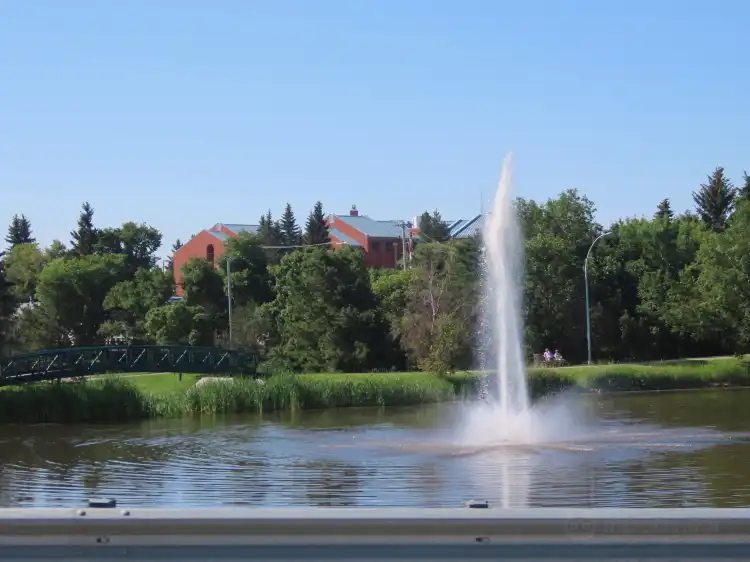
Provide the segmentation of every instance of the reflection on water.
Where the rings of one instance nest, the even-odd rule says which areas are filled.
[[[750,459],[750,409],[746,407],[750,392],[737,390],[579,397],[580,408],[599,419],[599,433],[582,439],[539,446],[502,446],[466,447],[455,441],[462,411],[460,406],[436,406],[402,409],[354,409],[220,420],[181,420],[153,421],[125,426],[5,426],[0,429],[0,506],[77,506],[93,495],[115,497],[121,505],[186,506],[248,505],[379,506],[458,506],[469,499],[487,499],[495,506],[515,507],[534,506],[627,507],[750,506],[750,473],[744,468]]]

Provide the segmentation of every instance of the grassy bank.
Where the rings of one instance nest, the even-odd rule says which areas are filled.
[[[0,423],[79,422],[116,422],[153,417],[174,417],[197,414],[255,413],[276,410],[316,409],[358,406],[396,406],[439,402],[474,395],[481,384],[483,375],[469,372],[445,376],[426,373],[341,374],[281,375],[272,377],[261,383],[247,379],[196,386],[197,375],[184,375],[181,380],[175,374],[154,374],[111,376],[78,383],[49,383],[4,388],[0,395]],[[531,392],[536,397],[569,388],[604,391],[636,391],[705,388],[719,385],[750,386],[750,363],[733,358],[707,361],[694,360],[677,363],[640,365],[634,364],[532,369],[529,373]]]
[[[608,391],[651,391],[708,388],[716,386],[750,386],[750,361],[732,358],[703,360],[695,359],[644,364],[617,364],[555,368],[539,368],[529,370],[530,379],[537,392],[552,388],[562,388],[574,386],[589,390]]]

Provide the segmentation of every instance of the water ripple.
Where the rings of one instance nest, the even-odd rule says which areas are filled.
[[[625,507],[750,506],[750,477],[743,468],[750,459],[749,434],[727,432],[720,427],[697,429],[670,427],[668,421],[646,417],[647,426],[629,424],[621,403],[604,417],[618,420],[611,430],[583,443],[569,443],[562,447],[489,447],[463,455],[447,440],[454,415],[443,407],[414,410],[361,410],[351,414],[339,412],[337,420],[322,412],[286,417],[150,422],[121,427],[54,426],[16,427],[0,436],[0,506],[78,506],[91,496],[116,497],[120,505],[141,506],[295,505],[332,506],[457,506],[470,499],[480,498],[502,507],[547,506]],[[635,411],[631,419],[645,417]]]

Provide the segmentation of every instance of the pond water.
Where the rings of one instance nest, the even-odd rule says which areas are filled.
[[[750,495],[750,390],[712,390],[685,392],[579,396],[571,399],[574,408],[595,419],[601,434],[589,441],[538,447],[500,447],[469,450],[455,445],[456,428],[463,416],[465,405],[448,404],[394,409],[352,409],[220,419],[159,420],[120,426],[85,425],[3,426],[0,430],[0,506],[78,506],[94,495],[117,498],[119,506],[379,506],[452,507],[471,499],[489,500],[492,506],[521,507],[552,506],[606,507],[749,507]]]

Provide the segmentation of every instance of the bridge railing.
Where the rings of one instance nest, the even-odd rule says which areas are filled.
[[[595,509],[565,508],[501,509],[277,508],[155,509],[108,507],[74,509],[0,509],[0,556],[4,559],[46,559],[215,560],[453,560],[458,561],[481,560],[621,560],[750,560],[750,509]]]
[[[207,374],[252,375],[256,373],[258,360],[252,355],[233,350],[209,347],[141,345],[123,345],[119,346],[84,347],[50,350],[0,359],[0,380],[5,383],[20,383],[119,372],[185,372]]]

